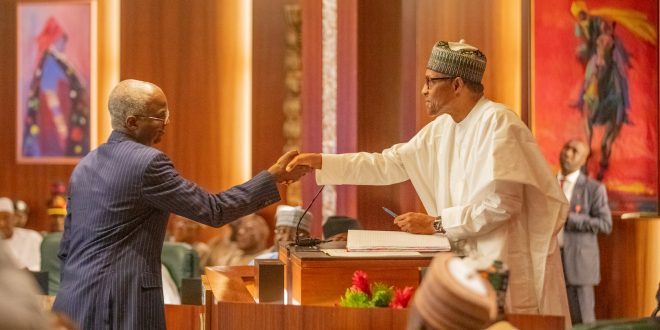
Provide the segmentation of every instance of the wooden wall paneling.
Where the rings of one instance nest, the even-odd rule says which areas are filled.
[[[293,0],[253,0],[252,35],[253,42],[252,61],[252,142],[251,150],[252,154],[252,174],[256,174],[272,165],[282,154],[285,141],[283,135],[283,125],[284,121],[283,106],[285,95],[285,69],[284,65],[285,53],[285,40],[287,28],[284,9],[285,5],[298,3]],[[260,211],[270,223],[272,229],[274,227],[274,216],[277,205],[272,205]],[[284,198],[286,189],[281,189],[281,193]],[[283,199],[282,203],[287,203]]]
[[[597,319],[633,318],[648,317],[657,305],[655,297],[660,279],[660,244],[657,238],[660,237],[660,219],[632,219],[622,220],[616,215],[613,220],[613,229],[611,235],[599,235],[601,270],[601,283],[595,288],[596,298],[596,315]]]
[[[303,132],[302,150],[306,152],[321,152],[322,130],[322,119],[321,115],[322,101],[322,2],[315,0],[300,0],[302,15],[302,53],[303,69],[301,103],[302,108]],[[303,189],[303,202],[305,207],[311,202],[312,198],[319,188],[316,183],[313,175],[307,175],[302,179]],[[310,210],[314,217],[312,228],[312,234],[320,238],[321,233],[321,200],[317,200]]]
[[[401,110],[402,48],[402,0],[375,1],[363,0],[358,2],[358,112],[358,151],[379,152],[401,141],[401,128],[400,124]],[[388,186],[358,186],[358,217],[365,227],[370,229],[391,230],[396,229],[388,215],[383,213],[382,207],[386,206],[396,212],[401,212],[400,199],[400,185]]]
[[[400,122],[399,137],[399,141],[408,141],[415,135],[417,118],[416,113],[416,108],[418,100],[422,98],[421,91],[421,85],[418,86],[418,82],[423,80],[424,72],[417,72],[417,58],[418,56],[416,44],[417,28],[416,30],[417,12],[417,7],[418,1],[402,1],[401,16],[401,68],[402,66],[400,86],[401,85],[400,113],[399,118]],[[399,190],[400,212],[425,212],[422,204],[410,181],[400,184]]]
[[[241,69],[250,56],[241,53],[241,9],[238,1],[210,1],[147,0],[143,1],[121,1],[121,79],[132,78],[153,82],[163,88],[168,98],[172,121],[162,142],[158,147],[168,154],[181,174],[212,192],[224,190],[247,179],[250,164],[243,164],[244,156],[242,134],[243,130],[240,114],[250,110],[242,107],[241,91],[242,82],[246,77]],[[204,241],[217,233],[215,229],[204,229],[201,237]]]
[[[358,1],[350,0],[337,0],[337,54],[336,58],[337,76],[337,92],[336,119],[337,153],[345,153],[358,151],[358,65]],[[336,214],[353,217],[357,217],[358,213],[357,202],[357,187],[352,185],[341,185],[336,187],[337,200],[336,209]]]
[[[488,78],[488,95],[496,101],[507,105],[520,116],[521,110],[522,44],[521,40],[522,20],[521,15],[522,1],[514,0],[504,0],[500,1],[484,1],[488,8],[485,12],[490,19],[484,29],[488,36],[486,40],[487,53],[489,64],[487,70],[491,72]]]
[[[511,0],[498,1],[465,2],[447,1],[419,0],[417,8],[417,42],[418,48],[417,71],[423,73],[432,47],[437,40],[457,41],[463,38],[468,43],[479,47],[486,55],[488,60],[483,82],[485,89],[485,95],[492,100],[509,105],[513,110],[520,114],[521,84],[521,19],[520,14],[522,6],[519,2]],[[431,120],[425,114],[423,102],[419,98],[418,105],[418,128],[423,126]],[[421,79],[418,84],[421,91]]]
[[[530,89],[531,73],[531,60],[530,56],[531,52],[531,4],[524,0],[521,4],[521,63],[521,86],[520,111],[521,119],[530,127],[529,115],[531,100]]]

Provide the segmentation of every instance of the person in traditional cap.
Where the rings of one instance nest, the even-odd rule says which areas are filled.
[[[8,248],[10,256],[13,258],[15,264],[21,269],[26,268],[32,271],[39,271],[41,259],[40,256],[40,247],[43,238],[39,233],[33,230],[15,227],[15,213],[14,204],[11,199],[4,197],[0,197],[0,239],[4,241]]]
[[[471,263],[467,262],[450,253],[439,253],[432,261],[419,287],[416,291],[409,312],[407,330],[414,330],[427,329],[460,330],[483,329],[497,319],[497,309],[496,296],[491,284],[484,280]]]
[[[276,223],[274,233],[274,243],[268,252],[259,255],[254,259],[278,259],[279,242],[294,241],[296,237],[296,230],[299,238],[309,237],[310,233],[313,216],[311,212],[304,213],[304,211],[301,206],[278,205],[275,216]],[[250,264],[254,264],[253,260]]]
[[[362,226],[358,220],[356,219],[344,216],[338,216],[336,215],[328,217],[326,221],[323,225],[323,236],[325,240],[334,241],[346,241],[347,239],[348,231],[352,229],[357,230],[362,229]]]
[[[56,195],[48,202],[47,214],[48,216],[50,228],[49,231],[52,232],[60,232],[64,231],[64,226],[65,218],[67,214],[66,205],[66,200],[64,196]]]
[[[29,216],[29,208],[26,202],[22,200],[18,199],[14,200],[15,220],[15,227],[22,228],[26,226]]]
[[[485,261],[484,268],[494,260],[501,260],[508,264],[511,272],[507,303],[508,312],[565,315],[568,319],[568,308],[557,238],[557,233],[565,221],[568,208],[567,201],[530,131],[517,115],[506,106],[484,98],[482,80],[486,65],[486,56],[477,48],[464,42],[439,41],[433,46],[424,77],[422,92],[428,116],[436,117],[408,141],[397,144],[379,153],[324,154],[306,153],[297,156],[286,168],[292,170],[301,164],[317,169],[316,180],[318,185],[334,184],[388,185],[410,180],[425,207],[426,213],[405,212],[395,218],[395,223],[404,231],[419,234],[445,233],[457,253]]]

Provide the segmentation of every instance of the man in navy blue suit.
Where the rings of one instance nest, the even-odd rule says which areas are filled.
[[[159,142],[169,121],[169,112],[165,95],[159,87],[151,83],[134,80],[123,80],[112,90],[108,103],[113,131],[107,142],[83,158],[75,168],[70,179],[68,209],[59,255],[62,262],[61,286],[53,306],[53,310],[68,314],[82,329],[165,329],[160,259],[167,221],[171,212],[213,227],[221,226],[279,200],[276,182],[288,183],[297,180],[308,171],[301,166],[295,173],[286,173],[285,166],[298,153],[294,151],[285,154],[272,166],[246,182],[216,194],[209,193],[179,175],[168,156],[151,146]]]

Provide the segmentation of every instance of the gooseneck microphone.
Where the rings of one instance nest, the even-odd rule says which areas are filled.
[[[321,243],[328,242],[328,241],[315,238],[300,238],[299,233],[299,228],[302,220],[320,194],[323,190],[325,186],[323,185],[318,191],[315,195],[310,203],[304,211],[298,220],[296,228],[294,246],[308,247],[315,246]]]

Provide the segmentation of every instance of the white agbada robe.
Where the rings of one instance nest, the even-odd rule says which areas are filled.
[[[41,243],[43,238],[37,231],[17,227],[13,229],[13,234],[11,238],[5,240],[9,250],[10,255],[16,264],[21,269],[26,268],[32,271],[39,271],[41,264]]]
[[[556,236],[566,219],[568,203],[556,180],[530,132],[517,115],[504,106],[482,97],[464,120],[456,124],[449,115],[441,115],[423,128],[408,142],[395,145],[379,153],[358,153],[335,155],[323,154],[322,169],[316,172],[317,184],[342,184],[387,185],[410,180],[429,215],[441,215],[447,236],[469,256],[482,260],[503,260],[510,268],[507,310],[513,313],[538,313],[552,315],[564,315],[570,323],[562,266]]]

